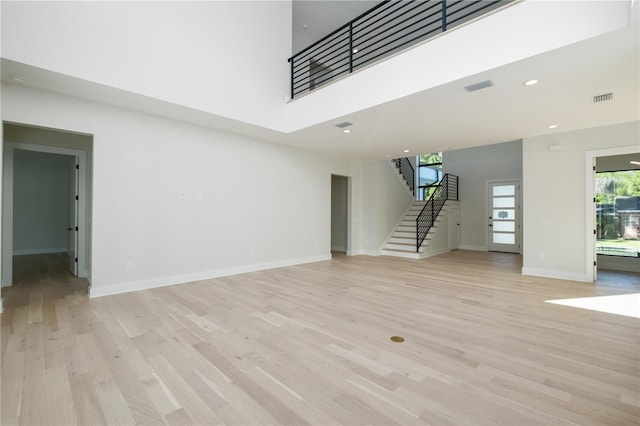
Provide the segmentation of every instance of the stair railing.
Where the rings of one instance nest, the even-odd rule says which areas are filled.
[[[516,3],[514,0],[456,0],[396,1],[384,0],[365,12],[288,59],[290,71],[290,96],[292,100],[317,88],[385,59],[398,52],[501,8]]]
[[[423,208],[416,219],[416,252],[418,252],[429,231],[433,226],[442,208],[447,200],[458,200],[458,176],[445,174],[430,196],[427,200]]]
[[[410,190],[415,199],[415,170],[413,166],[412,162],[407,156],[402,158],[397,158],[392,160],[396,166]]]

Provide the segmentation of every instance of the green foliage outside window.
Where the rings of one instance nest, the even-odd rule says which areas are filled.
[[[601,204],[613,204],[616,196],[640,196],[640,170],[634,170],[632,171],[604,172],[596,174],[596,203]]]
[[[436,153],[422,154],[419,157],[419,161],[420,165],[433,164],[442,163],[442,155],[441,151]]]

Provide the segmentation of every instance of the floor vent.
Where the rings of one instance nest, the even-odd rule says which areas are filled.
[[[613,99],[613,93],[606,93],[608,94],[604,94],[598,95],[593,97],[593,102],[595,103],[609,101]]]

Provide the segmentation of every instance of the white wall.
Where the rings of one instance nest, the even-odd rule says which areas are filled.
[[[459,191],[461,222],[461,249],[486,250],[488,237],[487,182],[494,180],[522,180],[522,141],[510,142],[466,149],[443,152],[443,172],[459,176]],[[522,187],[526,187],[525,181]]]
[[[284,124],[285,97],[288,92],[289,72],[287,59],[291,53],[291,1],[218,1],[196,2],[169,1],[129,2],[17,2],[2,2],[2,57],[14,61],[234,119],[280,130]]]
[[[354,182],[352,191],[353,203],[353,227],[358,229],[352,233],[352,243],[351,254],[363,254],[378,255],[389,234],[393,230],[413,200],[397,170],[387,159],[380,161],[354,161],[352,170]]]
[[[13,255],[43,253],[66,252],[68,248],[69,233],[66,228],[70,225],[70,161],[72,157],[54,154],[28,151],[16,150],[14,154],[13,231]]]
[[[93,135],[93,163],[92,296],[180,282],[282,265],[326,259],[330,257],[330,223],[331,173],[349,176],[348,162],[244,137],[228,134],[143,114],[8,84],[2,86],[2,111],[4,120],[53,128],[69,129]],[[133,271],[125,269],[128,262],[134,263]]]
[[[523,177],[524,181],[523,204],[523,223],[524,235],[523,274],[546,276],[584,281],[591,281],[586,252],[592,244],[593,236],[587,234],[586,213],[586,185],[594,185],[590,182],[586,182],[586,157],[590,151],[611,149],[621,147],[636,146],[640,152],[640,121],[622,124],[523,139]],[[559,150],[549,151],[552,145],[558,146]]]

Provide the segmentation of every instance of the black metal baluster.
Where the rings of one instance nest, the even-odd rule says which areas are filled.
[[[349,73],[353,73],[353,22],[350,22],[349,25]]]
[[[447,29],[447,9],[446,0],[441,0],[442,14],[442,30],[444,33]]]

